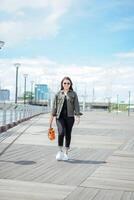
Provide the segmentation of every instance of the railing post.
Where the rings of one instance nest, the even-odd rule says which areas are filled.
[[[23,108],[23,119],[25,119],[25,105]]]
[[[15,122],[17,122],[18,118],[18,112],[15,108]]]
[[[25,104],[24,106],[20,105],[19,107],[19,104],[16,110],[16,107],[14,105],[8,109],[5,106],[3,109],[1,113],[1,126],[4,126],[8,124],[13,124],[13,122],[19,122],[17,121],[21,122],[23,118],[24,119],[27,119],[35,116],[41,114],[45,113],[50,110],[49,109],[48,107],[40,106],[33,106],[27,105]]]
[[[21,120],[21,110],[19,110],[19,120]]]
[[[10,125],[13,121],[13,111],[11,107],[10,112]]]
[[[3,117],[2,124],[3,126],[6,125],[6,109],[4,107],[3,112]]]

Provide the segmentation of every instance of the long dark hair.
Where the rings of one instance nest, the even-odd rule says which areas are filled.
[[[72,86],[73,84],[70,78],[68,77],[64,77],[61,82],[61,90],[65,89],[63,88],[63,84],[64,80],[68,80],[70,82],[70,86],[69,90],[72,90],[73,92],[73,87]]]

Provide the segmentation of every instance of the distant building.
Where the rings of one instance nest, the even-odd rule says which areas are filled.
[[[49,100],[49,92],[48,85],[46,84],[36,84],[35,87],[35,100],[36,102],[47,101]]]
[[[108,110],[110,107],[111,106],[110,103],[102,102],[93,102],[91,103],[90,104],[90,109],[93,110]]]
[[[134,112],[134,105],[129,105],[131,106],[127,106],[127,110],[131,112]]]
[[[10,90],[6,89],[0,89],[0,101],[6,101],[10,100]]]

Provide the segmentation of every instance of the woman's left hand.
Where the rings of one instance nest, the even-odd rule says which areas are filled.
[[[76,116],[75,119],[77,126],[80,122],[80,116]]]

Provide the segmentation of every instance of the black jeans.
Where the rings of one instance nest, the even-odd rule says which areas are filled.
[[[74,117],[64,117],[66,118],[62,118],[56,119],[56,122],[58,130],[58,146],[63,146],[64,138],[65,136],[65,147],[69,148],[70,147],[71,137],[72,128],[74,123]]]

